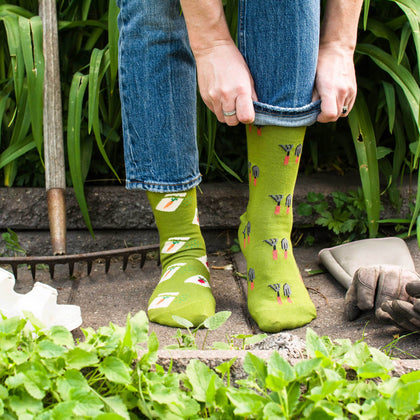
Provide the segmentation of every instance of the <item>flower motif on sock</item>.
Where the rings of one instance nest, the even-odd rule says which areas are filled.
[[[266,239],[262,241],[268,244],[273,248],[272,252],[273,260],[277,260],[278,257],[277,252],[276,246],[278,242],[278,239],[276,238],[272,238],[274,239]]]
[[[165,272],[162,276],[159,282],[160,283],[170,279],[180,268],[181,267],[186,265],[186,263],[176,263],[178,264],[174,264],[168,267]]]
[[[280,214],[281,204],[282,198],[283,200],[283,195],[281,194],[278,194],[274,195],[269,195],[269,197],[270,197],[276,202],[276,206],[274,214],[276,215]]]
[[[295,149],[295,154],[296,158],[295,163],[298,164],[299,162],[299,158],[302,152],[302,144],[298,144]]]
[[[250,283],[250,287],[252,291],[254,288],[255,272],[256,271],[252,268],[250,268],[248,272],[248,279]]]
[[[284,295],[287,299],[289,303],[293,303],[291,299],[290,298],[291,294],[292,294],[290,285],[286,283],[285,283],[283,287],[283,291]]]
[[[281,306],[282,302],[281,297],[280,298],[281,284],[279,283],[275,283],[277,284],[271,284],[267,286],[271,288],[276,292],[277,296],[277,301]]]
[[[293,144],[282,144],[278,145],[286,152],[286,155],[284,161],[284,165],[288,165],[290,157],[290,153],[293,148]]]
[[[150,304],[148,308],[148,310],[155,309],[167,308],[174,300],[179,294],[179,292],[168,292],[164,293],[160,293]]]
[[[284,252],[284,258],[287,259],[288,251],[289,247],[289,243],[287,239],[285,238],[284,237],[281,241],[281,247]]]
[[[184,281],[184,283],[191,283],[196,284],[201,286],[210,288],[210,285],[208,280],[204,277],[200,275],[197,275],[193,276]]]
[[[210,271],[209,266],[207,259],[207,257],[205,254],[204,256],[196,258],[199,261],[205,266],[208,271]]]
[[[290,209],[292,205],[292,194],[288,194],[285,201],[287,209],[286,211],[286,214],[289,214],[290,213]]]
[[[167,212],[173,212],[179,207],[187,193],[169,193],[164,196],[156,206],[156,210]]]
[[[175,253],[184,246],[186,242],[191,238],[188,237],[176,237],[172,238],[169,238],[165,243],[161,251],[161,253],[166,254],[170,254]]]

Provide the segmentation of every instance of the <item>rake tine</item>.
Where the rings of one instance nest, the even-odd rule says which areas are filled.
[[[89,260],[87,262],[87,275],[89,276],[92,270],[92,262],[93,261]]]
[[[71,262],[69,264],[69,273],[70,277],[72,277],[74,272],[74,264],[75,263]]]
[[[30,267],[31,272],[32,276],[32,278],[35,282],[36,272],[36,264],[31,264]]]
[[[143,268],[144,265],[146,260],[146,255],[145,253],[141,253],[141,257],[140,268]]]
[[[111,260],[110,258],[106,258],[105,261],[105,273],[109,273],[108,272],[110,268]]]
[[[55,264],[49,264],[49,268],[50,278],[53,279],[54,279],[54,276]]]
[[[18,276],[18,269],[17,264],[13,264],[12,262],[11,266],[12,264],[12,268],[15,279],[17,280]]]
[[[123,271],[125,271],[127,267],[129,259],[128,256],[124,256],[123,259]]]

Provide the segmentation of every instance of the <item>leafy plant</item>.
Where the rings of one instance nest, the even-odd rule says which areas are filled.
[[[309,216],[313,214],[320,216],[315,220],[315,224],[325,227],[334,233],[337,237],[337,242],[341,243],[364,238],[367,236],[368,228],[368,222],[366,213],[365,202],[362,190],[359,187],[358,191],[340,192],[335,192],[331,193],[333,205],[330,205],[329,201],[322,193],[308,193],[306,202],[299,203],[297,210],[298,214],[305,216]]]
[[[7,251],[9,251],[15,256],[19,254],[26,255],[27,251],[22,247],[19,241],[17,234],[12,229],[8,228],[7,231],[2,234],[2,238],[5,243],[5,247]]]
[[[420,372],[412,372],[397,378],[391,376],[393,365],[389,356],[363,342],[352,343],[348,340],[331,341],[328,337],[319,337],[308,327],[306,339],[308,358],[292,366],[275,351],[267,362],[250,353],[246,355],[243,367],[248,377],[231,385],[230,370],[236,359],[221,364],[214,371],[198,360],[190,360],[184,374],[166,371],[156,363],[158,343],[155,333],[148,335],[148,322],[144,311],[128,318],[125,328],[111,324],[96,331],[90,328],[83,330],[85,342],[75,344],[72,335],[65,328],[56,326],[46,330],[30,313],[26,314],[33,330],[26,328],[27,320],[16,317],[0,319],[0,416],[5,419],[56,419],[63,418],[106,419],[135,419],[146,418],[197,419],[201,418],[224,419],[250,418],[259,419],[284,418],[292,419],[305,418],[311,419],[332,417],[370,419],[379,418],[408,419],[420,414]]]

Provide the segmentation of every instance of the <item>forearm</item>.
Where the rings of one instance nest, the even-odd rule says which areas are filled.
[[[328,45],[353,52],[355,48],[357,40],[357,30],[359,18],[363,0],[328,0],[325,11],[323,22],[321,28],[320,47],[322,48]]]
[[[225,18],[222,2],[219,0],[181,0],[181,4],[187,27],[191,48],[195,56],[220,45],[225,45],[233,42]]]

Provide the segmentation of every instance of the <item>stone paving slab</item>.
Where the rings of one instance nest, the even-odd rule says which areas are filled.
[[[147,261],[143,269],[139,268],[138,264],[130,264],[125,272],[122,271],[121,262],[113,262],[107,275],[102,264],[94,264],[91,276],[86,276],[86,267],[80,265],[75,268],[74,279],[69,279],[67,267],[57,266],[54,280],[50,280],[48,270],[38,269],[36,280],[50,285],[58,289],[58,303],[69,303],[79,305],[82,311],[83,327],[92,327],[96,329],[111,322],[124,326],[128,313],[135,313],[140,310],[146,310],[149,297],[160,277],[160,268],[155,261]],[[345,289],[340,285],[327,273],[311,277],[305,270],[319,268],[317,257],[318,253],[324,246],[318,244],[309,248],[299,247],[294,250],[295,256],[301,270],[304,281],[317,308],[318,316],[309,326],[320,335],[329,335],[332,339],[349,338],[353,341],[364,339],[370,346],[383,347],[390,343],[400,332],[396,327],[385,325],[376,321],[372,313],[366,313],[354,322],[345,321],[343,310]],[[209,255],[213,288],[217,303],[217,311],[228,310],[232,312],[232,316],[222,328],[210,332],[207,339],[207,345],[219,341],[227,341],[226,337],[235,334],[247,334],[260,332],[254,322],[249,318],[246,307],[246,282],[228,268],[233,261],[235,270],[246,273],[246,263],[241,254],[218,253]],[[403,351],[420,358],[419,335],[411,335],[400,340],[397,345]],[[162,348],[176,341],[172,338],[177,329],[151,324],[150,329],[156,332]],[[20,293],[25,293],[31,289],[33,284],[30,271],[25,268],[20,268],[15,290]],[[411,251],[417,269],[420,273],[420,253],[416,241],[412,239],[407,242]],[[298,337],[305,338],[307,326],[290,331]],[[199,331],[197,341],[201,347],[205,331]],[[83,334],[79,329],[74,332],[75,338],[82,338]],[[393,355],[400,357],[408,357],[395,349]]]

